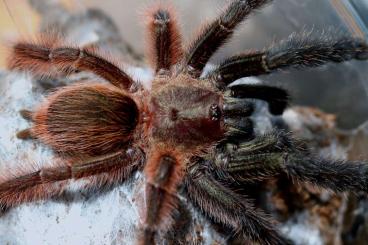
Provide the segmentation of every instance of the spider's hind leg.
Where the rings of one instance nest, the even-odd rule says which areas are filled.
[[[107,155],[77,162],[53,164],[51,167],[45,167],[37,168],[34,166],[29,170],[20,169],[16,172],[4,173],[0,176],[0,206],[9,207],[26,202],[49,198],[57,195],[63,192],[66,181],[73,179],[75,180],[87,177],[96,177],[98,187],[109,184],[113,181],[121,181],[126,179],[136,170],[142,166],[144,157],[142,151],[137,148],[128,148],[128,149]],[[109,178],[98,176],[105,173],[110,173]]]
[[[185,185],[189,200],[191,201],[197,206],[209,217],[215,222],[220,224],[232,230],[236,236],[241,236],[244,244],[248,244],[243,239],[249,239],[262,244],[279,245],[286,244],[290,244],[289,240],[283,237],[271,221],[262,211],[258,210],[246,199],[233,191],[224,184],[214,179],[211,173],[206,170],[204,164],[198,164],[193,166],[190,170],[189,176],[186,178]]]

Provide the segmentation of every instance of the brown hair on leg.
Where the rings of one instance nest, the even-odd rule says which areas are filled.
[[[148,11],[147,16],[147,32],[148,52],[147,50],[148,59],[154,68],[156,73],[165,73],[169,72],[171,67],[178,62],[181,58],[183,53],[182,49],[181,36],[179,30],[178,25],[174,11],[171,6],[163,6],[159,5],[153,8]]]
[[[136,170],[142,165],[144,157],[140,149],[134,148],[128,148],[114,153],[96,158],[86,159],[78,161],[68,161],[68,164],[63,164],[60,159],[55,159],[53,164],[49,166],[40,167],[29,164],[14,171],[2,171],[0,178],[0,206],[9,207],[19,204],[32,201],[50,198],[51,196],[55,196],[61,193],[70,179],[79,179],[93,176],[92,181],[92,185],[96,187],[102,187],[108,185],[112,185],[113,181],[118,182],[126,179]],[[108,181],[105,174],[108,174],[110,178]]]
[[[158,146],[153,149],[144,170],[146,177],[147,184],[146,187],[145,199],[146,201],[144,219],[144,223],[141,231],[140,244],[144,245],[152,244],[155,234],[160,230],[166,230],[171,223],[171,214],[175,208],[177,200],[176,195],[177,188],[182,179],[184,174],[183,169],[184,159],[180,153],[169,146]]]
[[[76,70],[88,71],[92,72],[108,81],[118,87],[129,91],[134,82],[130,77],[108,58],[101,54],[97,49],[91,48],[81,48],[66,44],[61,41],[59,37],[52,37],[45,35],[40,37],[38,41],[34,42],[25,41],[21,41],[12,46],[10,55],[8,58],[8,67],[12,69],[29,70],[36,74],[45,76],[58,74],[59,72],[69,73]]]
[[[45,199],[49,198],[53,196],[57,195],[62,192],[67,182],[65,181],[60,181],[56,184],[55,182],[49,182],[43,181],[42,176],[42,169],[43,168],[31,163],[27,163],[27,165],[18,167],[17,169],[5,170],[1,170],[0,181],[0,206],[7,208],[12,207],[18,205],[22,203]],[[55,160],[51,168],[58,169],[62,169],[66,167],[66,166]],[[61,172],[59,175],[61,176]]]

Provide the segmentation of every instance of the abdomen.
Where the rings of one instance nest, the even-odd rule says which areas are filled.
[[[117,88],[108,85],[98,84],[80,84],[78,85],[68,86],[57,91],[48,97],[48,101],[43,104],[33,117],[35,124],[31,131],[35,136],[58,152],[70,155],[82,154],[92,156],[101,155],[115,151],[122,148],[129,141],[138,122],[139,112],[136,104],[133,99]]]

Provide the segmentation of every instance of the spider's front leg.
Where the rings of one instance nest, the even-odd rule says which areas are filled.
[[[99,187],[111,184],[115,181],[119,182],[128,178],[133,172],[141,167],[144,162],[144,153],[138,148],[130,148],[113,153],[80,161],[72,161],[68,164],[61,163],[59,164],[54,164],[50,167],[45,167],[30,171],[22,168],[15,172],[3,173],[0,182],[0,206],[9,207],[26,202],[48,198],[62,193],[66,180],[74,179],[75,180],[87,177],[95,177],[96,183]],[[110,180],[102,175],[108,172]]]
[[[203,27],[201,32],[199,35],[190,45],[184,56],[184,69],[188,69],[191,74],[196,77],[200,76],[204,67],[210,58],[217,50],[220,47],[231,37],[236,27],[252,12],[270,2],[270,0],[233,0],[218,18]]]
[[[317,37],[311,37],[312,33],[294,34],[287,39],[275,44],[269,48],[262,51],[250,51],[246,53],[234,56],[227,59],[218,66],[218,68],[211,72],[208,76],[217,83],[220,88],[224,88],[227,85],[236,80],[243,77],[256,76],[290,68],[316,67],[331,62],[341,62],[353,59],[363,60],[368,59],[368,45],[364,40],[345,37],[335,39],[330,35],[323,34]]]
[[[140,239],[138,244],[145,245],[150,245],[155,244],[154,239],[155,236],[158,231],[166,231],[171,224],[171,214],[177,201],[176,193],[178,185],[181,181],[184,173],[182,164],[184,163],[180,153],[168,146],[158,146],[153,149],[151,154],[148,159],[144,172],[146,177],[145,198],[145,207]]]
[[[285,172],[293,179],[297,181],[306,182],[330,189],[336,192],[348,191],[357,192],[361,191],[368,192],[368,163],[364,162],[353,162],[328,159],[315,156],[305,150],[302,150],[297,142],[284,133],[272,134],[258,137],[251,141],[239,144],[237,148],[232,153],[224,152],[217,154],[213,159],[212,163],[214,164],[217,174],[228,180],[232,180],[236,182],[245,182],[254,180],[271,178],[281,172]]]
[[[231,229],[235,233],[232,235],[242,235],[242,239],[248,239],[261,244],[291,244],[288,240],[282,236],[268,217],[261,211],[255,208],[247,199],[231,190],[222,183],[217,181],[208,170],[209,166],[205,166],[202,161],[202,164],[193,165],[189,171],[189,173],[185,180],[185,183],[187,194],[190,200],[204,212],[209,217],[214,221],[223,225]]]

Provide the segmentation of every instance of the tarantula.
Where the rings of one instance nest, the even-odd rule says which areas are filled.
[[[34,111],[22,110],[20,115],[33,122],[33,127],[18,132],[17,136],[22,139],[37,139],[50,147],[62,160],[52,166],[6,178],[0,182],[0,204],[8,206],[56,195],[62,191],[62,183],[67,180],[93,177],[102,183],[113,183],[125,180],[138,170],[142,170],[145,177],[144,213],[140,227],[139,244],[154,244],[156,233],[169,230],[171,223],[170,217],[178,202],[177,192],[182,189],[190,202],[212,221],[228,228],[247,239],[264,244],[286,244],[290,243],[278,230],[267,215],[253,206],[247,198],[238,194],[233,186],[270,178],[282,172],[287,173],[293,180],[307,182],[336,191],[368,191],[368,164],[361,162],[346,162],[317,158],[304,148],[302,144],[283,131],[260,135],[255,135],[251,118],[254,108],[254,101],[248,99],[259,99],[268,102],[270,113],[277,115],[282,114],[288,104],[289,96],[285,90],[261,84],[229,84],[240,78],[265,74],[290,68],[314,67],[330,62],[341,62],[352,59],[368,59],[368,45],[362,40],[351,38],[333,39],[324,35],[314,38],[303,35],[296,35],[261,51],[250,51],[228,58],[207,74],[203,74],[204,67],[210,58],[232,35],[236,27],[251,13],[267,4],[271,0],[233,0],[214,21],[204,26],[198,36],[183,50],[178,25],[173,12],[170,8],[160,7],[154,9],[148,14],[149,58],[155,72],[151,90],[144,89],[116,65],[91,48],[79,48],[64,44],[56,38],[45,39],[41,42],[18,42],[12,48],[9,64],[10,69],[28,70],[39,75],[85,71],[90,71],[110,83],[78,83],[57,89]]]

